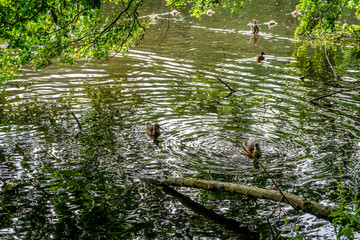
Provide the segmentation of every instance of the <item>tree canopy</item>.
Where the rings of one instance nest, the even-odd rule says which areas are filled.
[[[297,8],[299,10],[301,22],[296,32],[296,36],[301,37],[299,36],[310,37],[315,35],[334,34],[338,38],[345,38],[358,41],[360,36],[360,25],[353,23],[346,23],[345,21],[341,21],[344,14],[346,11],[350,14],[354,14],[355,19],[360,20],[360,1],[356,0],[334,0],[330,1],[312,0],[301,0]]]
[[[95,57],[97,59],[105,59],[117,52],[126,52],[131,45],[135,45],[140,39],[145,29],[145,24],[138,19],[138,10],[143,0],[110,0],[106,1],[96,0],[15,0],[1,0],[0,5],[0,39],[1,43],[0,66],[3,70],[1,76],[1,80],[7,80],[23,66],[30,64],[37,69],[49,65],[54,58],[61,64],[66,63],[73,63],[75,59]]]
[[[54,60],[61,64],[72,63],[77,59],[94,59],[106,60],[117,52],[126,53],[129,47],[136,45],[141,40],[147,25],[147,21],[139,18],[139,10],[145,0],[13,0],[0,0],[0,66],[2,70],[0,77],[0,84],[11,79],[24,66],[29,64],[37,69],[48,66]],[[360,0],[335,0],[331,1],[309,0],[301,0],[297,7],[301,21],[295,36],[309,38],[315,34],[336,34],[336,36],[346,37],[355,40],[359,39],[360,25],[344,23],[340,21],[345,10],[353,11],[356,18],[360,19]],[[186,5],[191,5],[190,12],[199,19],[203,13],[220,6],[230,8],[234,14],[244,6],[244,2],[239,0],[166,0],[168,5],[174,9],[184,9]]]

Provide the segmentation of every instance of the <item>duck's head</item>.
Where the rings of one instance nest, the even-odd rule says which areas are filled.
[[[253,154],[252,152],[254,158],[260,158],[262,154],[260,147],[261,146],[257,143],[254,144],[254,149]]]
[[[155,123],[153,126],[153,128],[155,131],[159,131],[161,128],[159,124]]]
[[[146,126],[146,133],[150,136],[156,137],[160,135],[161,133],[160,129],[161,129],[160,125],[156,123],[155,124],[147,123]]]

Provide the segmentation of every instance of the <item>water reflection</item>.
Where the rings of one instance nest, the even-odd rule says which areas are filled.
[[[172,20],[166,37],[159,47],[155,48],[167,24],[160,19],[148,32],[143,43],[126,57],[117,56],[107,63],[79,62],[74,66],[60,67],[53,65],[39,72],[26,71],[19,81],[34,81],[32,87],[25,89],[11,88],[1,94],[0,122],[1,218],[1,238],[82,238],[165,238],[212,237],[223,238],[236,237],[236,233],[221,228],[216,224],[190,212],[179,203],[143,184],[137,176],[188,176],[233,182],[271,188],[273,184],[260,169],[254,169],[252,161],[242,154],[241,144],[244,139],[259,142],[263,153],[262,162],[282,189],[313,200],[330,201],[336,198],[337,180],[343,178],[347,189],[352,189],[359,185],[359,95],[353,92],[347,91],[321,101],[316,105],[306,102],[320,95],[335,90],[337,83],[323,83],[319,87],[318,80],[333,77],[331,67],[319,63],[326,61],[323,49],[300,47],[296,48],[290,41],[296,20],[287,14],[294,5],[278,1],[276,5],[264,5],[272,9],[267,19],[257,16],[264,32],[256,45],[249,42],[250,35],[246,25],[255,15],[253,7],[241,18],[219,11],[200,22],[183,13],[183,22]],[[254,231],[269,233],[267,224],[262,223],[275,207],[272,203],[227,195],[190,189],[179,190],[204,205],[213,206],[216,212],[254,226]],[[307,214],[301,215],[282,205],[282,214],[287,216],[290,225],[284,225],[284,220],[277,218],[275,224],[287,236],[303,233],[328,239],[334,238],[330,224]],[[350,63],[356,53],[350,50],[340,62],[341,49],[335,48],[328,52],[331,63],[350,78],[358,78],[358,69]],[[145,122],[158,122],[163,130],[156,143],[146,135]],[[266,61],[257,65],[255,57],[261,50],[267,53]],[[268,29],[262,25],[273,18],[279,24],[274,28]],[[70,111],[77,116],[83,130],[75,139],[79,128]],[[296,233],[290,228],[297,224],[303,226]],[[231,94],[226,84],[235,91]],[[292,77],[293,70],[300,71]],[[304,76],[304,83],[297,77]]]

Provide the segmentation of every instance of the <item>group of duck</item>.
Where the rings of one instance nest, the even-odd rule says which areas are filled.
[[[259,36],[260,28],[257,23],[257,20],[255,19],[254,18],[253,22],[248,24],[248,25],[251,29],[251,42],[256,43]],[[256,58],[257,63],[259,63],[265,60],[264,54],[265,55],[267,55],[263,52],[261,52]],[[276,25],[277,24],[274,20],[270,20],[272,21],[268,22],[269,27],[272,27]]]
[[[244,154],[253,159],[254,166],[255,168],[257,167],[259,163],[258,159],[262,156],[262,153],[260,149],[260,145],[258,143],[254,143],[250,141],[243,141],[242,146],[241,146],[244,151]],[[149,136],[154,138],[155,141],[161,134],[161,129],[160,125],[156,123],[154,124],[152,124],[148,122],[147,124],[146,122],[146,132]]]
[[[257,23],[257,20],[255,19],[254,18],[253,22],[248,24],[247,27],[248,25],[251,29],[251,40],[255,45],[257,41],[259,36],[260,28]],[[267,55],[263,52],[261,52],[256,58],[257,63],[259,63],[265,60],[264,54],[265,55]],[[298,10],[296,9],[290,14],[292,14],[294,18],[296,18],[300,16],[300,14]],[[277,22],[273,20],[272,20],[267,23],[269,27],[273,27],[278,24],[277,23]]]
[[[259,159],[262,155],[259,144],[258,143],[254,143],[250,141],[243,141],[242,146],[241,146],[244,151],[244,154],[253,159],[254,165],[256,168],[259,164]],[[146,126],[146,133],[150,136],[154,138],[154,142],[161,134],[161,128],[159,124],[155,123],[156,124],[147,123]],[[248,24],[248,25],[251,29],[251,41],[255,43],[256,43],[257,40],[259,35],[260,29],[259,24],[258,26],[257,20],[254,19],[253,22]],[[265,60],[265,56],[264,58],[265,53],[261,52],[256,58],[257,62],[259,63]],[[277,23],[273,20],[272,20],[267,23],[269,27],[274,27]],[[299,17],[300,15],[299,11],[297,10],[296,10],[291,13],[295,17]],[[174,10],[173,9],[172,15],[178,14],[178,11]],[[210,16],[215,12],[211,11],[211,13],[206,13]]]

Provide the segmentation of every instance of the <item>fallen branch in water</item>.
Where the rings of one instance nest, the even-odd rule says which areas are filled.
[[[285,199],[282,194],[275,190],[271,190],[243,185],[231,183],[215,181],[209,181],[200,179],[190,178],[168,178],[166,179],[162,180],[150,179],[153,181],[163,184],[175,186],[189,187],[200,188],[212,191],[216,191],[229,192],[235,194],[240,194],[257,198],[273,200],[279,202],[281,201],[285,203],[290,204],[298,210],[315,215],[315,216],[326,220],[331,221],[336,218],[329,216],[337,211],[337,209],[322,205],[316,202],[312,201],[306,199],[290,193],[283,193],[286,197]],[[342,224],[348,224],[355,228],[358,231],[360,231],[360,220],[355,220],[351,223],[350,217],[344,216]],[[145,180],[147,178],[142,178]]]
[[[259,164],[265,172],[277,189],[284,199],[287,200],[286,202],[287,202],[292,206],[294,210],[298,211],[299,209],[295,208],[297,207],[293,205],[291,201],[288,200],[286,196],[282,191],[275,181],[272,176],[266,169],[260,161],[258,161]],[[282,201],[283,199],[279,200]]]
[[[293,205],[292,205],[291,201],[288,201],[285,195],[275,181],[272,176],[266,169],[263,165],[259,160],[258,158],[262,157],[261,156],[261,155],[257,157],[245,146],[244,142],[247,142],[245,141],[242,143],[244,144],[239,146],[244,150],[244,154],[252,159],[253,159],[254,167],[254,168],[258,168],[258,165],[262,166],[261,167],[265,172],[275,186],[278,190],[281,195],[282,195],[284,199],[286,199],[288,203],[292,206],[294,210],[298,211],[298,209]]]
[[[233,89],[226,83],[221,79],[219,77],[215,76],[216,80],[217,79],[228,88],[231,92],[230,94],[232,94],[233,92],[237,92]]]
[[[349,89],[345,89],[334,92],[324,95],[321,96],[310,100],[308,102],[312,103],[313,102],[323,98],[331,96],[342,92],[351,91],[359,89],[358,87],[356,87]]]
[[[77,123],[80,130],[76,135],[75,138],[76,139],[82,131],[82,128],[79,121],[73,112],[71,111],[72,116],[73,116]]]
[[[230,92],[229,96],[233,93],[237,91],[233,89],[229,86],[229,85],[220,78],[216,76],[214,77],[218,80],[230,90]],[[197,69],[197,72],[201,74],[203,76],[207,75],[203,72]]]
[[[260,239],[259,233],[254,232],[250,231],[248,227],[244,227],[240,226],[240,223],[233,219],[227,218],[224,217],[196,202],[187,196],[179,192],[165,184],[156,180],[152,179],[143,178],[143,180],[161,188],[161,190],[177,199],[186,207],[190,209],[196,213],[214,221],[215,222],[223,226],[227,229],[237,233],[241,239]]]

